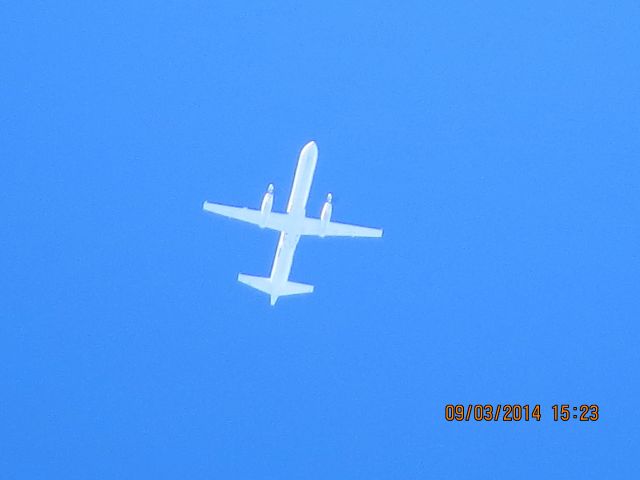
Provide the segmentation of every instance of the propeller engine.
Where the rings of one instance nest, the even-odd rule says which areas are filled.
[[[324,231],[329,223],[331,218],[332,212],[332,194],[328,192],[326,201],[323,206],[320,217],[322,231]]]
[[[262,202],[260,212],[261,210],[261,220],[260,227],[264,228],[267,220],[272,210],[273,204],[273,197],[274,185],[269,183],[267,191],[264,195]]]

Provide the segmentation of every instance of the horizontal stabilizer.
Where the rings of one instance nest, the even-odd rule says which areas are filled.
[[[275,286],[271,278],[255,276],[243,274],[238,274],[238,281],[267,294],[271,296],[271,305],[274,305],[279,296],[284,296],[300,294],[312,293],[315,286],[306,284],[288,281],[286,283]]]
[[[278,292],[280,296],[288,295],[303,294],[312,293],[314,289],[313,285],[288,281],[284,286],[283,292]]]
[[[270,278],[249,275],[243,274],[238,274],[238,281],[247,285],[253,288],[268,294],[271,294],[272,290],[272,282]]]

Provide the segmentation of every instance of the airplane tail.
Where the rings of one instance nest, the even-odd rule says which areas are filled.
[[[238,281],[258,290],[270,295],[271,299],[271,305],[275,305],[278,297],[291,295],[312,293],[315,286],[306,284],[288,281],[282,286],[275,288],[271,278],[255,276],[243,274],[238,274]]]

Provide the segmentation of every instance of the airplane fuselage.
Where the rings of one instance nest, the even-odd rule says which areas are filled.
[[[306,207],[315,171],[318,153],[315,142],[311,142],[302,149],[298,160],[287,208],[287,213],[302,220],[306,217]],[[271,277],[275,293],[271,295],[273,303],[277,300],[279,287],[285,286],[289,278],[295,252],[300,236],[295,230],[281,232],[271,271]]]

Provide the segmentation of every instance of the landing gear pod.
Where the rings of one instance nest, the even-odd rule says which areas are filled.
[[[266,192],[263,198],[261,206],[261,216],[260,227],[263,228],[266,224],[266,222],[272,210],[273,204],[273,196],[274,186],[273,184],[269,184]]]
[[[332,213],[332,194],[328,192],[326,201],[323,206],[320,217],[321,225],[321,232],[327,231],[325,230],[330,221]],[[324,236],[323,232],[320,236]]]

